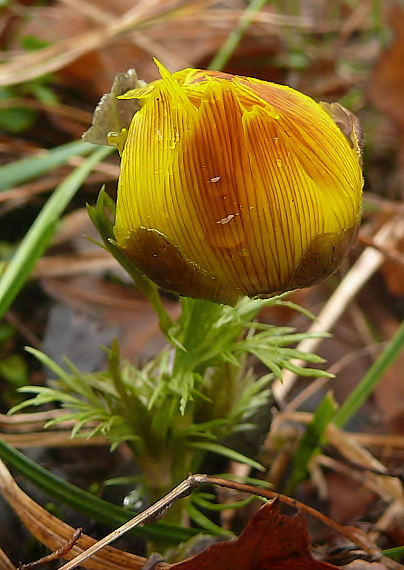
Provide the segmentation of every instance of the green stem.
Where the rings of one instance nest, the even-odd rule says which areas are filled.
[[[150,503],[153,504],[169,493],[175,485],[185,478],[190,473],[191,467],[191,461],[195,454],[194,450],[188,451],[182,449],[182,453],[178,454],[173,451],[161,454],[157,457],[145,456],[137,459],[142,470],[145,485]],[[173,505],[164,516],[164,521],[178,525],[183,525],[186,521],[185,501],[181,501]]]

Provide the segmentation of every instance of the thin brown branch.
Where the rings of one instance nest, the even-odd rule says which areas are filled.
[[[25,564],[21,563],[19,565],[19,570],[30,570],[38,567],[48,563],[49,562],[60,559],[70,552],[75,545],[76,545],[82,534],[82,528],[77,528],[74,532],[71,538],[61,547],[57,549],[57,550],[34,562]]]
[[[294,499],[266,489],[261,489],[249,485],[202,474],[190,475],[169,493],[150,507],[108,535],[81,554],[61,567],[60,570],[71,570],[112,542],[133,528],[152,520],[158,520],[174,502],[191,494],[194,489],[203,484],[214,485],[270,499],[278,499],[285,504],[297,509],[301,509],[305,513],[315,518],[327,526],[333,529],[361,548],[375,560],[380,560],[382,556],[380,551],[368,538],[363,532],[356,528],[342,526],[316,510]]]

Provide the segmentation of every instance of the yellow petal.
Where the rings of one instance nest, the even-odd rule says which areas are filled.
[[[311,99],[287,87],[220,73],[188,69],[171,75],[160,65],[162,79],[145,88],[132,91],[123,97],[140,97],[143,105],[133,118],[123,152],[114,232],[118,243],[137,266],[164,288],[185,295],[233,304],[240,295],[264,296],[315,283],[335,270],[356,229],[360,213],[362,179],[357,140],[344,134],[334,121],[333,114],[344,120],[339,110],[320,106]]]

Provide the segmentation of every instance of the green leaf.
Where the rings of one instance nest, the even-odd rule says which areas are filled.
[[[78,156],[82,156],[94,152],[94,146],[88,143],[84,143],[81,141],[75,141],[48,151],[44,151],[44,153],[30,158],[19,160],[9,164],[4,165],[0,167],[0,192],[24,183],[66,163],[69,159]]]
[[[0,374],[8,384],[14,388],[18,388],[25,384],[28,380],[27,371],[27,367],[25,362],[21,355],[17,354],[12,354],[6,358],[0,359]]]
[[[8,463],[38,488],[45,492],[48,496],[93,519],[112,528],[118,527],[134,517],[134,513],[123,508],[110,503],[86,492],[56,476],[40,466],[9,445],[0,438],[0,457]],[[155,539],[175,544],[196,535],[198,530],[190,528],[185,528],[160,521],[159,522],[141,527],[137,527],[131,531],[136,535],[151,539]]]
[[[55,230],[55,224],[65,208],[95,165],[111,152],[110,148],[102,148],[96,150],[83,164],[76,169],[59,185],[45,205],[22,241],[12,259],[0,277],[0,319],[4,315],[28,278],[36,263],[47,247]],[[20,160],[19,169],[23,167]],[[0,181],[1,179],[1,168],[0,170]]]
[[[261,464],[246,456],[238,452],[224,446],[216,443],[206,442],[190,442],[185,445],[194,449],[198,449],[211,452],[216,453],[235,461],[245,464],[249,465],[254,468],[261,471],[265,471],[265,468]]]
[[[15,106],[1,109],[0,116],[0,129],[8,133],[17,134],[24,132],[32,126],[36,117],[36,113],[33,109]]]
[[[171,343],[171,334],[174,324],[164,307],[157,287],[154,282],[147,277],[131,262],[128,259],[117,245],[114,236],[112,218],[115,218],[115,204],[105,191],[104,186],[100,192],[95,206],[87,206],[89,215],[93,223],[102,237],[105,249],[109,251],[118,262],[127,272],[131,276],[140,292],[146,297],[156,312],[159,318],[159,324],[161,331]]]
[[[223,69],[226,64],[230,59],[240,43],[244,35],[248,29],[257,13],[259,13],[268,0],[251,0],[241,15],[237,23],[237,24],[228,36],[225,42],[217,52],[209,65],[208,69],[218,71]]]
[[[264,489],[269,489],[273,487],[271,483],[267,481],[262,479],[258,479],[250,477],[236,475],[235,473],[220,473],[215,476],[232,481],[239,481],[246,484],[258,487]]]
[[[53,360],[40,350],[30,347],[25,347],[25,349],[28,353],[32,355],[42,364],[44,368],[47,368],[52,371],[55,375],[61,379],[68,385],[70,381],[70,375],[60,366]]]
[[[399,560],[403,555],[404,557],[404,545],[383,550],[382,549],[382,554],[387,557],[390,558],[394,559],[398,558]]]
[[[227,531],[214,523],[207,517],[202,513],[189,501],[186,506],[187,511],[191,519],[196,523],[203,529],[214,535],[220,535],[224,536],[226,535],[231,536],[235,536],[229,531]]]
[[[250,496],[244,499],[238,501],[218,504],[209,500],[209,497],[215,498],[211,495],[206,493],[195,493],[192,497],[192,502],[202,508],[213,511],[219,512],[230,509],[235,509],[240,508],[246,506],[257,498],[253,496]],[[205,498],[206,495],[208,498]]]
[[[404,345],[404,319],[388,345],[382,353],[368,370],[364,376],[335,415],[334,422],[338,427],[343,427],[365,402],[370,396],[385,372],[392,365],[403,349]]]
[[[299,442],[297,449],[294,454],[292,475],[287,487],[286,494],[293,494],[298,484],[305,480],[307,476],[308,467],[311,460],[319,451],[318,445],[328,425],[332,420],[337,409],[337,405],[332,395],[330,393],[326,394],[316,411],[311,421],[307,426],[305,431]]]

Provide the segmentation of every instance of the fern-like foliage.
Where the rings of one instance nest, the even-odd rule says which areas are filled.
[[[156,495],[163,493],[193,470],[197,470],[203,454],[209,451],[261,468],[257,461],[223,445],[222,440],[233,433],[255,427],[251,421],[258,409],[268,403],[271,380],[275,377],[280,378],[284,368],[309,376],[325,375],[321,370],[297,367],[292,360],[298,358],[310,363],[319,363],[323,360],[314,354],[301,353],[290,346],[312,335],[297,334],[289,327],[273,327],[255,322],[258,313],[264,305],[284,303],[280,298],[265,301],[243,299],[234,307],[222,306],[203,301],[182,298],[182,313],[177,322],[172,324],[166,335],[172,341],[158,356],[140,368],[120,357],[117,342],[106,351],[108,365],[105,371],[83,374],[70,361],[64,369],[38,350],[29,349],[56,378],[41,387],[27,386],[20,391],[35,395],[15,407],[12,412],[31,406],[55,404],[66,411],[48,423],[48,427],[67,420],[73,420],[72,437],[103,435],[114,448],[125,441],[130,446],[143,474],[145,488],[154,490]],[[249,364],[252,354],[268,368],[268,373],[258,379]]]

